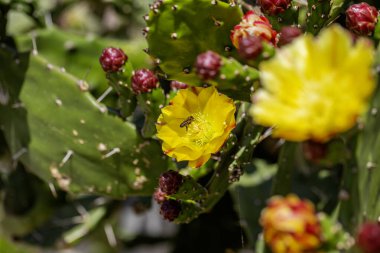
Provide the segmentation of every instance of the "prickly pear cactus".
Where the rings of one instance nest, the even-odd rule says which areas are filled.
[[[148,52],[154,59],[157,65],[167,74],[167,79],[176,80],[191,84],[199,84],[200,82],[195,73],[193,66],[197,55],[208,50],[212,50],[218,53],[228,55],[233,48],[232,44],[229,38],[229,33],[240,20],[242,12],[238,5],[226,3],[222,1],[196,0],[197,1],[190,0],[180,1],[175,0],[171,1],[155,1],[150,7],[150,12],[145,18],[147,26],[143,31],[146,35],[148,43]]]

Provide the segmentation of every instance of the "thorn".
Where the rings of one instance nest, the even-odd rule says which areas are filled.
[[[173,11],[175,11],[179,8],[178,7],[177,5],[173,5],[172,8]]]
[[[117,242],[114,231],[112,227],[108,222],[104,227],[105,235],[106,233],[107,240],[110,246],[114,248],[117,246]]]
[[[28,150],[26,150],[28,149],[24,147],[22,148],[13,155],[12,158],[13,161],[17,161],[23,154],[27,153]]]
[[[99,104],[105,97],[107,97],[113,89],[112,87],[108,87],[107,90],[96,100]]]
[[[211,3],[213,5],[217,5],[217,1],[216,0],[212,0]]]
[[[143,18],[145,21],[149,21],[149,15],[147,14],[148,15],[144,15]]]
[[[62,106],[62,101],[61,100],[57,98],[55,101],[56,105],[61,106]]]
[[[48,70],[52,70],[53,69],[53,65],[49,63],[46,65],[46,66]]]
[[[55,187],[53,183],[49,182],[49,184],[48,182],[49,188],[54,198],[57,198],[58,197]]]
[[[177,33],[172,33],[171,35],[171,39],[176,40],[178,37]]]
[[[72,150],[68,150],[66,154],[59,165],[59,167],[61,167],[71,158],[74,153]]]
[[[32,52],[33,55],[38,55],[38,53],[36,39],[35,35],[32,35],[32,49],[33,47]]]
[[[66,71],[67,70],[63,67],[61,67],[60,70],[62,73],[65,73]]]
[[[121,152],[120,148],[116,147],[118,148],[115,148],[108,153],[103,156],[102,155],[102,159],[105,159],[110,157],[116,154]]]
[[[233,49],[229,46],[225,46],[224,50],[227,52],[229,52]]]

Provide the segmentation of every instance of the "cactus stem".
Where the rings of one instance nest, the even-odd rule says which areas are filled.
[[[107,88],[106,91],[104,91],[102,95],[96,100],[98,103],[102,102],[103,99],[108,96],[113,89],[111,86]]]
[[[66,163],[67,163],[68,160],[73,156],[74,152],[72,150],[68,150],[65,155],[61,162],[60,161],[59,167],[61,167]]]
[[[117,147],[113,149],[108,153],[103,156],[102,155],[102,159],[105,159],[110,157],[116,154],[121,152],[120,148]]]

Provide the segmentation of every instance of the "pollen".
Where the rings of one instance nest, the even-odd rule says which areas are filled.
[[[213,135],[212,126],[208,120],[207,119],[206,115],[203,114],[198,112],[193,115],[194,119],[194,121],[188,126],[188,130],[186,134],[187,138],[196,145],[199,146],[204,146],[212,140]]]

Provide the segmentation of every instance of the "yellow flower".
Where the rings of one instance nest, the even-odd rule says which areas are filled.
[[[262,226],[264,227],[264,238],[274,253],[290,253],[317,252],[317,250],[321,244],[321,229],[318,218],[315,212],[313,204],[306,200],[300,200],[296,195],[289,195],[286,197],[281,197],[277,196],[270,199],[268,203],[267,208],[263,210],[260,221]]]
[[[166,155],[174,158],[178,161],[189,161],[189,166],[194,168],[199,167],[208,161],[212,153],[216,153],[224,143],[232,129],[236,126],[234,114],[236,109],[233,100],[222,94],[219,94],[215,87],[201,88],[203,87],[192,87],[185,89],[181,89],[168,106],[164,107],[157,123],[157,137],[163,141],[162,148]]]
[[[311,139],[322,142],[326,141],[334,135],[349,130],[356,122],[356,118],[367,108],[367,101],[374,89],[374,77],[370,70],[374,59],[373,46],[366,39],[360,39],[353,45],[351,36],[340,26],[335,25],[322,31],[318,38],[314,39],[311,35],[306,35],[296,39],[289,45],[279,49],[274,58],[260,65],[261,81],[263,88],[256,93],[253,98],[254,103],[250,112],[256,123],[266,126],[274,126],[273,136],[293,141],[301,141]]]

